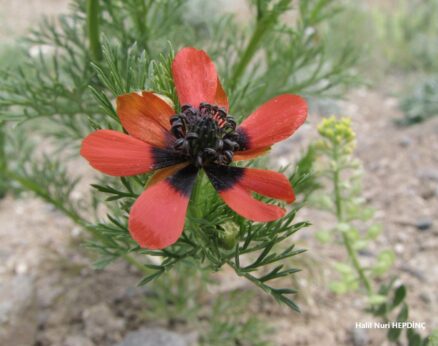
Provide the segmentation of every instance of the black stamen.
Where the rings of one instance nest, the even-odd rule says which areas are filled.
[[[215,150],[211,148],[205,148],[204,150],[204,154],[205,153],[207,157],[213,157],[213,158],[217,156],[217,154],[216,150]]]
[[[192,108],[192,106],[188,104],[184,104],[186,105],[182,105],[181,109],[183,113],[184,112],[188,110],[188,109]],[[178,116],[177,114],[176,116]]]
[[[223,150],[224,145],[224,141],[221,139],[219,139],[216,143],[216,150],[221,151]]]
[[[233,151],[229,150],[228,150],[224,152],[224,156],[225,156],[227,162],[230,163],[231,163],[232,160],[234,155]]]
[[[174,150],[198,167],[204,166],[210,164],[230,165],[235,151],[241,149],[238,141],[239,135],[236,131],[236,123],[233,117],[227,114],[224,108],[206,103],[201,103],[198,109],[190,105],[183,105],[181,108],[181,113],[171,117],[171,131],[177,139],[174,143]]]
[[[185,144],[183,143],[187,140],[184,138],[181,138],[177,139],[174,143],[174,147],[175,149],[179,149]]]
[[[198,138],[200,136],[196,133],[194,132],[190,132],[186,134],[185,137],[187,140],[194,139]]]

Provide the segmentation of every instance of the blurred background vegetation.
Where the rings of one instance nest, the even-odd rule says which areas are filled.
[[[359,57],[355,66],[364,83],[380,90],[384,93],[397,97],[404,117],[400,120],[400,124],[409,125],[423,121],[438,114],[437,82],[438,78],[438,22],[436,18],[438,11],[438,1],[434,0],[399,0],[395,1],[343,1],[340,13],[325,22],[324,31],[329,40],[328,48],[331,54],[338,52],[347,41]]]

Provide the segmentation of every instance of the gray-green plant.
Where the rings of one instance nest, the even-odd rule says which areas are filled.
[[[174,99],[174,90],[170,70],[174,49],[191,44],[207,50],[217,64],[231,102],[231,109],[239,120],[264,101],[275,95],[286,92],[308,95],[322,95],[337,91],[355,82],[355,76],[349,71],[355,60],[355,54],[346,46],[334,60],[325,55],[326,42],[322,36],[316,39],[312,31],[338,10],[333,0],[316,0],[302,1],[295,8],[297,19],[289,22],[283,19],[295,4],[290,0],[262,0],[250,2],[252,12],[247,21],[241,23],[232,15],[218,16],[212,13],[194,19],[185,0],[152,0],[74,0],[70,13],[55,20],[46,19],[27,37],[27,46],[39,53],[28,56],[25,62],[16,68],[2,71],[0,81],[0,120],[5,123],[7,167],[3,173],[9,181],[25,190],[29,190],[58,209],[93,236],[87,245],[100,253],[99,268],[122,257],[143,273],[142,285],[155,280],[182,261],[192,259],[202,268],[215,271],[226,265],[276,299],[294,309],[299,309],[290,296],[296,291],[289,287],[278,287],[272,284],[275,279],[294,274],[298,269],[285,267],[281,262],[302,252],[291,245],[280,250],[276,246],[309,223],[293,221],[299,205],[292,208],[284,218],[272,223],[254,224],[237,216],[222,204],[205,179],[198,182],[192,205],[199,207],[189,210],[185,233],[175,246],[161,250],[143,250],[130,238],[127,227],[127,211],[146,184],[148,175],[125,178],[95,178],[95,192],[86,193],[79,201],[73,193],[81,177],[70,168],[78,156],[78,148],[83,138],[95,128],[121,129],[113,105],[114,98],[120,94],[150,88]],[[224,247],[224,234],[231,230],[234,238]],[[96,217],[103,205],[107,210],[107,218]],[[289,177],[303,183],[307,179],[294,174]],[[249,264],[242,264],[242,256],[252,259]]]
[[[240,288],[210,293],[210,291],[220,289],[220,283],[212,278],[209,271],[199,269],[193,261],[188,260],[177,264],[177,271],[171,271],[164,274],[161,279],[152,282],[145,297],[145,307],[144,318],[155,323],[164,322],[171,327],[182,326],[187,330],[195,330],[199,333],[198,338],[199,344],[212,346],[227,345],[270,345],[269,338],[274,331],[274,326],[268,323],[265,318],[254,314],[249,309],[254,293],[246,288]],[[214,294],[214,299],[210,298]]]
[[[396,120],[399,125],[411,125],[420,123],[438,115],[438,76],[431,76],[423,80],[422,80],[412,87],[407,90],[400,98],[400,108],[404,114],[402,118]]]
[[[324,243],[340,241],[344,246],[349,262],[333,262],[333,266],[339,275],[339,279],[331,283],[330,288],[339,295],[349,292],[364,292],[367,302],[367,312],[382,319],[386,323],[394,321],[401,322],[409,321],[409,307],[406,301],[407,287],[394,276],[388,280],[386,278],[395,260],[395,253],[390,249],[385,249],[375,254],[375,259],[372,263],[364,264],[359,255],[361,251],[366,251],[379,236],[382,230],[381,226],[374,221],[374,212],[363,197],[361,182],[362,172],[360,161],[353,156],[356,136],[351,127],[351,119],[347,118],[338,119],[334,116],[323,119],[318,129],[321,138],[316,144],[318,152],[320,166],[317,171],[321,181],[321,185],[328,188],[317,191],[313,196],[314,200],[314,206],[333,215],[336,221],[333,227],[326,230],[319,231],[315,236]],[[423,338],[414,328],[406,328],[406,343],[411,346],[431,345],[429,337]],[[402,328],[396,328],[392,326],[387,333],[388,340],[397,344],[401,343]]]

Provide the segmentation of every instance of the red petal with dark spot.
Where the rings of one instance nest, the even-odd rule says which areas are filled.
[[[197,174],[197,169],[191,166],[187,166],[171,177],[155,184],[143,192],[131,208],[129,219],[129,230],[132,237],[141,247],[151,249],[162,249],[175,243],[181,235],[183,231],[186,213],[192,188]]]
[[[141,247],[151,249],[162,249],[175,243],[182,234],[189,198],[181,194],[171,186],[167,180],[165,180],[152,186],[142,193],[132,207],[129,219],[129,228],[131,236]]]
[[[168,131],[170,128],[170,117],[176,113],[171,106],[159,97],[149,92],[143,92],[142,95],[133,93],[122,95],[117,98],[117,113],[124,128],[133,136],[157,147],[165,147],[169,140],[170,134]]]
[[[300,96],[288,94],[284,94],[276,97],[267,102],[261,106],[253,113],[240,125],[238,129],[246,140],[246,150],[252,150],[271,146],[275,143],[285,139],[293,134],[304,122],[307,116],[307,102]]]
[[[134,137],[115,131],[109,130],[98,130],[87,136],[83,141],[80,153],[84,158],[88,160],[91,166],[100,171],[106,174],[114,176],[130,176],[145,173],[153,169],[154,161],[152,154],[152,146]]]
[[[261,222],[267,222],[276,220],[284,216],[285,210],[274,205],[266,204],[253,198],[250,193],[238,184],[231,188],[219,193],[222,198],[229,207],[237,213],[250,220]]]
[[[282,174],[277,172],[266,170],[249,168],[245,168],[243,176],[239,181],[239,185],[248,190],[253,191],[265,196],[286,201],[286,202],[291,203],[295,200],[295,196],[289,180]]]
[[[264,203],[252,197],[250,191],[254,191],[260,193],[265,193],[267,196],[290,200],[290,185],[285,177],[278,173],[254,169],[243,168],[239,167],[213,165],[204,168],[212,184],[218,192],[227,205],[237,213],[251,220],[262,222],[272,221],[284,216],[285,210],[277,206]],[[289,192],[280,192],[279,188],[287,188]],[[267,186],[274,183],[274,186]]]
[[[177,173],[178,171],[188,166],[190,162],[182,162],[184,163],[179,163],[168,167],[157,170],[149,180],[146,187],[150,187]]]
[[[172,71],[177,94],[181,105],[189,104],[197,108],[201,102],[206,102],[211,104],[215,103],[217,90],[218,78],[214,64],[204,51],[189,47],[180,50],[176,55],[172,65]],[[219,90],[220,99],[223,100],[223,96]]]

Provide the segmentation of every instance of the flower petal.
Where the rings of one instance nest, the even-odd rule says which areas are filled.
[[[83,140],[80,154],[89,161],[90,165],[96,169],[106,174],[114,176],[127,176],[139,174],[147,172],[153,169],[153,158],[151,154],[151,146],[144,142],[128,135],[116,131],[108,130],[99,130],[90,134]]]
[[[169,166],[180,163],[183,159],[173,155],[173,153],[164,149],[155,148],[149,144],[123,133],[111,130],[99,130],[90,134],[83,140],[80,153],[84,158],[88,160],[91,166],[100,171],[106,174],[114,176],[128,176],[140,174],[148,172],[152,170]]]
[[[265,154],[270,150],[270,147],[266,147],[262,148],[250,150],[240,151],[235,152],[234,156],[233,157],[233,161],[237,161],[248,160],[256,158]]]
[[[251,173],[249,179],[245,179],[245,168],[225,166],[210,166],[205,169],[208,176],[211,182],[226,204],[233,210],[244,217],[253,221],[264,222],[273,221],[280,218],[285,215],[285,210],[277,206],[264,203],[252,197],[250,192],[245,185],[249,185],[253,188],[256,187],[254,191],[258,190],[278,195],[278,191],[270,192],[263,184],[251,183]],[[246,184],[241,182],[243,182],[247,180]]]
[[[181,235],[184,227],[185,217],[191,192],[198,170],[192,166],[187,166],[174,175],[152,186],[143,192],[131,208],[129,219],[129,230],[132,237],[141,247],[151,249],[162,249],[175,243]]]
[[[307,102],[300,96],[288,94],[283,94],[272,99],[261,106],[246,119],[238,128],[238,132],[240,135],[240,145],[248,150],[253,150],[271,146],[275,143],[285,139],[293,134],[304,122],[307,116]]]
[[[217,81],[217,86],[214,103],[219,106],[225,108],[228,113],[229,110],[229,105],[228,98],[225,92],[219,79]]]
[[[172,73],[180,105],[189,104],[197,108],[201,102],[214,103],[216,98],[218,79],[217,73],[214,65],[210,58],[204,51],[189,47],[180,50],[176,55],[172,65]],[[219,89],[218,94],[221,96],[217,98],[223,102],[223,95]]]
[[[157,170],[153,175],[148,182],[146,187],[148,188],[156,184],[173,175],[183,168],[189,165],[191,163],[187,162],[184,162],[164,168]]]
[[[117,98],[117,112],[123,126],[131,135],[148,143],[163,148],[170,139],[170,133],[168,132],[170,128],[170,117],[176,113],[171,106],[161,98],[150,92],[143,91],[141,96],[137,93],[133,93],[122,95]]]
[[[291,203],[295,200],[295,196],[289,180],[282,174],[274,171],[250,168],[245,168],[244,173],[239,183],[239,185],[248,190],[253,191],[265,196],[286,201],[286,202]]]
[[[284,216],[285,214],[285,210],[277,206],[264,203],[253,198],[249,192],[237,184],[234,188],[225,191],[219,192],[220,196],[229,207],[237,213],[250,220],[260,222],[268,222],[276,220]]]

